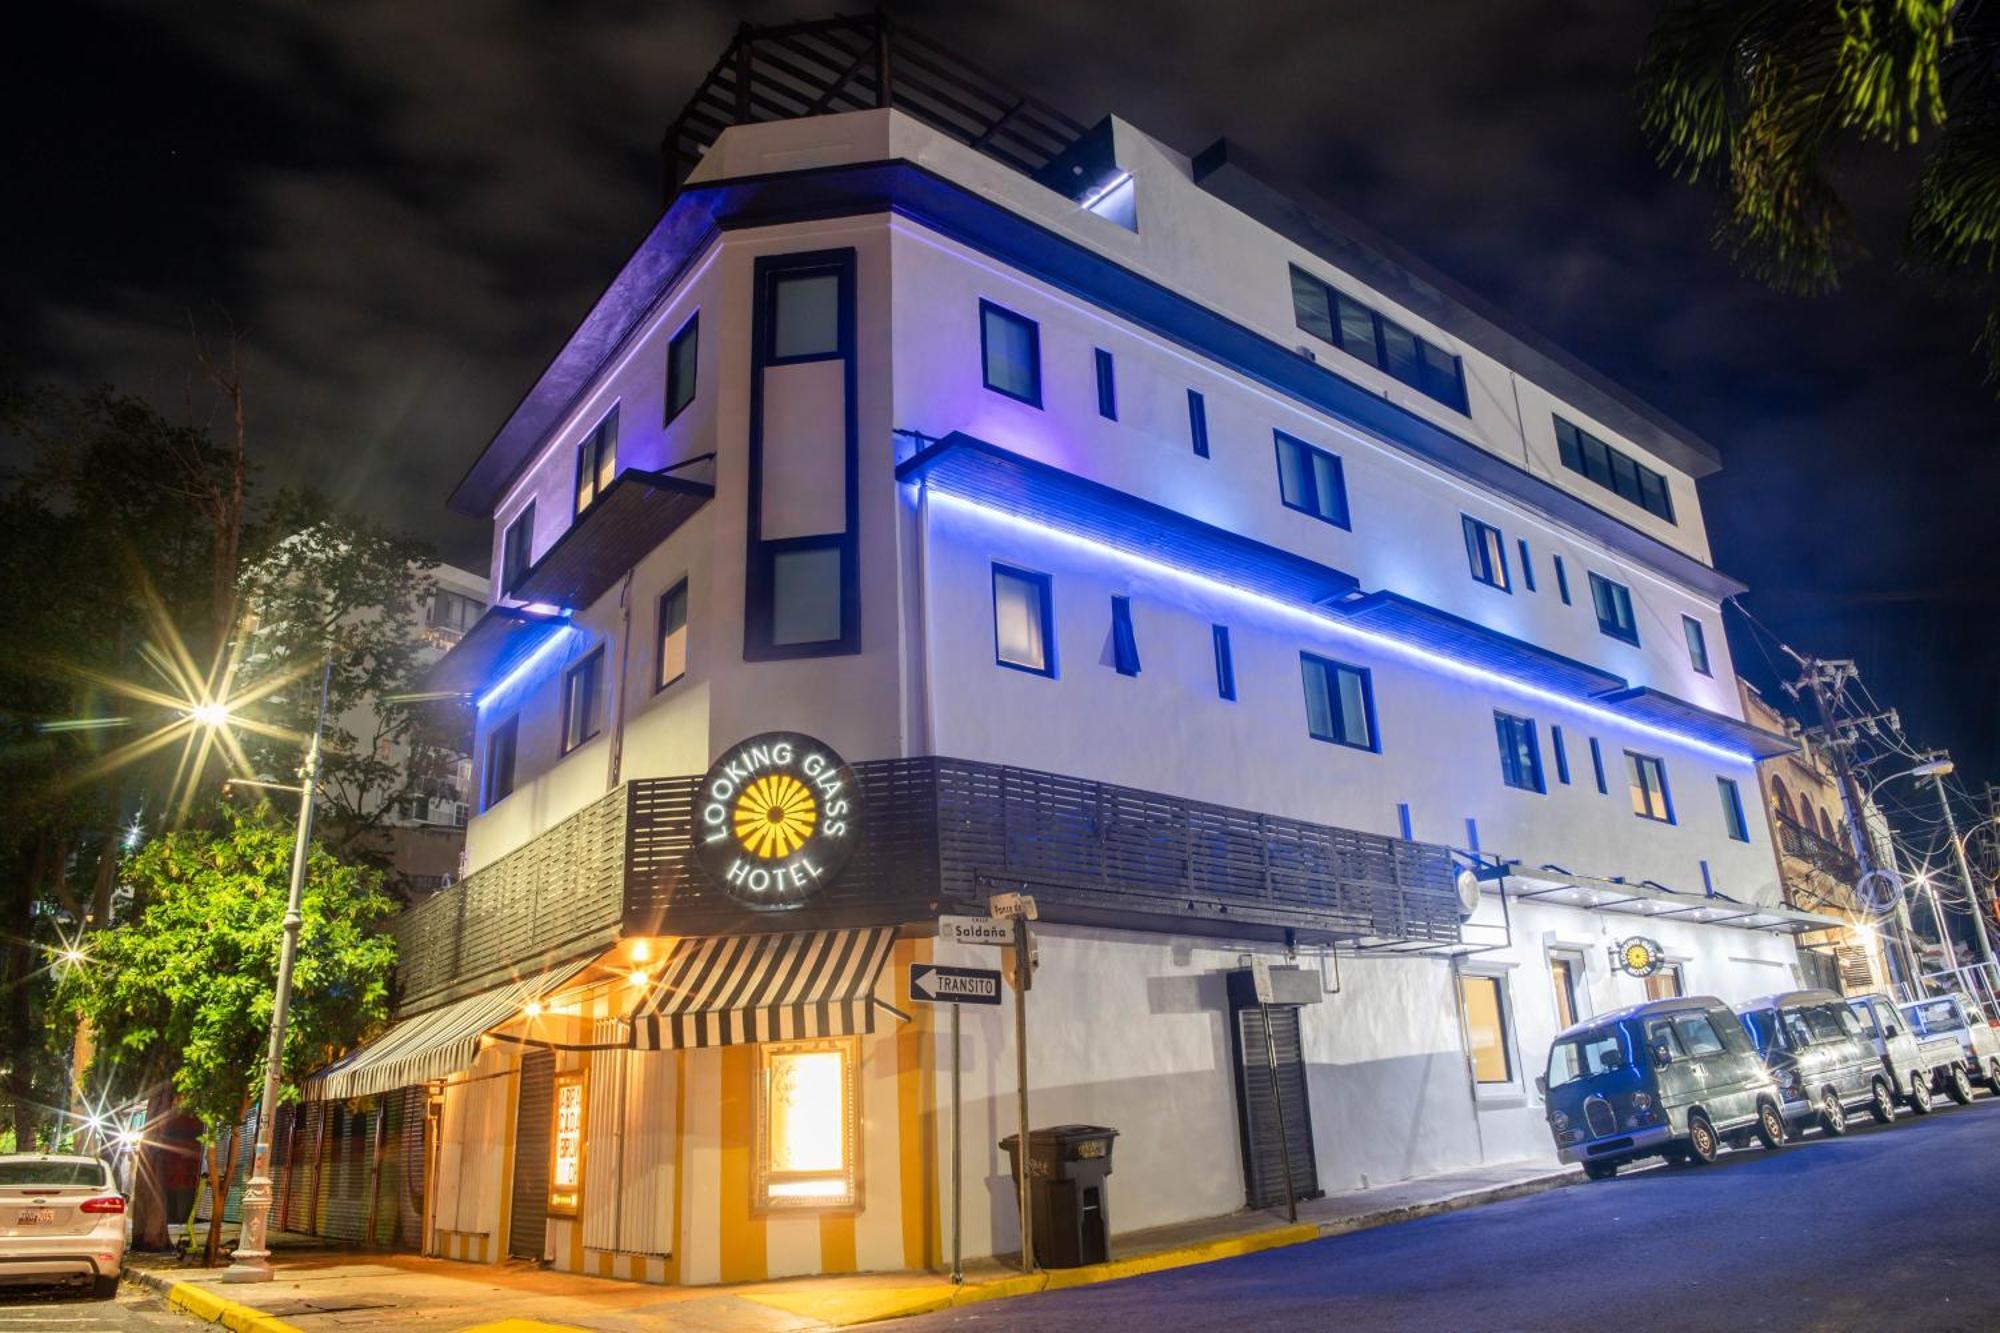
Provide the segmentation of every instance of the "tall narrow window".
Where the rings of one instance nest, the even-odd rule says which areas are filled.
[[[698,327],[699,313],[689,318],[680,330],[674,334],[668,346],[664,421],[670,424],[695,398],[698,351]]]
[[[801,267],[773,276],[769,290],[767,365],[825,359],[842,355],[842,269],[836,265]]]
[[[1236,690],[1230,632],[1227,626],[1218,624],[1212,626],[1212,640],[1217,691],[1219,698],[1232,701],[1236,699]]]
[[[1531,719],[1496,711],[1495,720],[1503,782],[1509,787],[1540,793],[1546,792],[1535,722]]]
[[[755,1188],[758,1205],[766,1209],[852,1209],[859,1204],[857,1173],[858,1139],[855,1086],[856,1042],[852,1037],[758,1045],[760,1071],[755,1106]]]
[[[1286,507],[1310,514],[1342,528],[1350,527],[1342,464],[1337,456],[1281,432],[1274,432],[1282,502]]]
[[[563,711],[562,750],[566,753],[596,736],[601,726],[598,721],[604,658],[603,648],[599,646],[585,660],[565,673],[562,700]]]
[[[482,809],[489,809],[511,794],[514,788],[518,737],[519,717],[517,713],[493,727],[487,737],[483,780]]]
[[[503,540],[501,577],[501,595],[511,595],[529,568],[533,535],[535,504],[531,499],[507,528]]]
[[[812,539],[813,543],[773,552],[772,561],[771,643],[776,646],[837,642],[842,638],[845,621],[842,600],[842,550],[835,539]]]
[[[1035,322],[983,299],[980,304],[982,361],[985,387],[1038,408],[1042,406],[1039,366],[1039,329]]]
[[[1571,778],[1563,730],[1560,725],[1551,725],[1550,730],[1551,748],[1555,764],[1557,779],[1563,785],[1570,784]]]
[[[1210,455],[1204,396],[1198,391],[1191,388],[1187,392],[1191,445],[1196,456],[1207,459]]]
[[[1627,751],[1626,755],[1628,770],[1628,782],[1633,810],[1636,815],[1659,822],[1672,823],[1674,819],[1663,760]]]
[[[1751,839],[1739,786],[1735,780],[1727,777],[1718,777],[1717,781],[1726,831],[1730,839],[1747,843]]]
[[[1683,615],[1684,632],[1690,661],[1694,670],[1703,675],[1713,675],[1705,637],[1705,631],[1701,622],[1693,617]]]
[[[1106,419],[1115,421],[1118,417],[1114,360],[1112,354],[1105,349],[1099,348],[1094,351],[1095,363],[1095,373],[1099,414]]]
[[[575,510],[579,515],[585,511],[615,478],[617,467],[617,443],[618,409],[616,405],[578,445],[576,460]]]
[[[1530,592],[1536,591],[1536,583],[1532,558],[1527,541],[1523,538],[1517,540],[1517,548],[1520,561],[1520,568],[1525,589]]]
[[[1596,737],[1589,739],[1589,749],[1592,763],[1595,786],[1599,794],[1608,794],[1608,781],[1600,743]]]
[[[1508,1028],[1509,1017],[1502,976],[1463,974],[1459,978],[1459,993],[1470,1059],[1476,1084],[1483,1086],[1508,1084],[1513,1081],[1511,1046]]]
[[[1558,1031],[1565,1031],[1578,1023],[1581,1017],[1577,992],[1577,977],[1582,960],[1574,955],[1550,954],[1549,961],[1552,989],[1554,994]]]
[[[1052,678],[1056,674],[1050,582],[1049,576],[997,565],[992,569],[996,663]]]
[[[1471,573],[1475,581],[1500,590],[1512,592],[1503,535],[1497,528],[1468,516],[1462,516],[1462,529]]]
[[[1112,609],[1112,631],[1114,666],[1120,675],[1135,676],[1140,673],[1140,663],[1131,613],[1130,598],[1123,596],[1115,596],[1111,599]]]
[[[1565,605],[1571,605],[1572,601],[1565,564],[1560,554],[1552,556],[1552,561],[1557,583],[1558,592],[1561,602]]]
[[[1589,575],[1594,606],[1600,631],[1606,635],[1636,646],[1640,643],[1637,624],[1629,589],[1623,585],[1593,572]]]
[[[656,675],[656,689],[663,689],[682,678],[687,670],[688,642],[688,581],[682,579],[661,596],[659,606]]]
[[[1377,751],[1379,747],[1372,694],[1372,677],[1370,671],[1302,652],[1302,672],[1309,734],[1312,738],[1359,749]]]

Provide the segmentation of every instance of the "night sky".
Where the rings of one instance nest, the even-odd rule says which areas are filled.
[[[1836,298],[1779,297],[1742,278],[1709,246],[1714,200],[1659,173],[1637,131],[1629,81],[1653,5],[1483,0],[1113,5],[895,4],[892,13],[1088,123],[1112,110],[1187,153],[1227,134],[1639,393],[1719,447],[1726,465],[1703,489],[1718,564],[1752,585],[1752,612],[1800,650],[1858,659],[1876,698],[1899,707],[1919,743],[1953,748],[1968,787],[2000,776],[2000,600],[1990,555],[2000,483],[1999,409],[1971,351],[1982,313],[1900,270],[1894,259],[1907,158],[1863,157],[1842,165],[1871,251]],[[658,137],[728,41],[736,22],[820,16],[843,6],[435,0],[299,4],[43,5],[8,45],[6,207],[0,210],[0,376],[117,384],[177,405],[189,366],[187,312],[218,328],[225,309],[247,336],[252,443],[267,484],[299,480],[431,539],[449,559],[482,561],[485,534],[443,510],[444,496],[658,214]],[[1768,683],[1763,650],[1738,620],[1731,628],[1740,668]]]

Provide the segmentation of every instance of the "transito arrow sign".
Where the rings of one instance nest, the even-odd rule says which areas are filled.
[[[1001,1001],[1001,973],[996,970],[955,967],[933,964],[911,963],[909,975],[909,989],[913,1000],[935,1004],[977,1004],[998,1006]]]

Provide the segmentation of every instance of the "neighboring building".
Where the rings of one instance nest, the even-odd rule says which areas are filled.
[[[965,70],[892,84],[897,36],[868,19],[743,35],[669,137],[689,171],[660,221],[453,493],[458,510],[492,520],[497,603],[441,666],[439,685],[476,694],[479,809],[467,828],[469,877],[403,917],[400,1024],[311,1083],[302,1144],[378,1092],[433,1135],[422,1244],[433,1253],[685,1284],[938,1265],[949,1241],[947,1021],[910,994],[912,964],[995,965],[997,950],[938,939],[940,913],[984,915],[993,894],[1029,892],[1040,906],[1028,1045],[1034,1121],[1118,1128],[1108,1210],[1120,1232],[1284,1199],[1274,1104],[1285,1108],[1293,1189],[1308,1194],[1553,1152],[1534,1082],[1552,1033],[1595,1012],[1681,990],[1742,999],[1799,983],[1797,936],[1839,924],[1785,905],[1766,823],[1749,817],[1759,761],[1793,745],[1742,718],[1719,603],[1742,587],[1712,567],[1695,482],[1720,466],[1711,448],[1306,197],[1279,194],[1221,142],[1190,159],[1113,118],[1090,130]],[[1002,1137],[1016,1129],[1011,1000],[964,1011],[964,1252],[977,1257],[1018,1244]],[[825,106],[880,108],[770,121],[798,92],[760,83],[773,40],[826,55]],[[1281,971],[1274,1087],[1251,979],[1264,962]],[[1635,936],[1657,942],[1657,971],[1628,975],[1614,946]]]

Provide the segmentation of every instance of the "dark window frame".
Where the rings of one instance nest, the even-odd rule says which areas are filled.
[[[514,793],[517,767],[520,713],[516,712],[490,728],[485,740],[480,792],[482,812],[489,810]],[[506,763],[503,768],[499,763],[501,743],[504,739]],[[503,790],[498,780],[503,771],[505,780]]]
[[[531,498],[510,523],[503,534],[501,572],[501,595],[510,597],[531,566],[536,501]]]
[[[1600,741],[1595,737],[1591,737],[1588,742],[1592,762],[1595,785],[1599,794],[1608,796],[1608,778],[1603,759]]]
[[[980,354],[983,386],[988,390],[1038,409],[1044,408],[1039,333],[1039,322],[982,297],[979,303]],[[997,316],[1000,320],[1026,329],[1029,334],[1029,366],[1030,392],[1024,395],[994,382],[991,375],[992,364],[989,337],[989,316]]]
[[[1747,843],[1751,841],[1746,811],[1743,804],[1740,785],[1735,779],[1718,774],[1717,780],[1719,795],[1723,808],[1725,831],[1731,840]]]
[[[604,699],[604,648],[601,644],[564,671],[560,696],[560,753],[566,756],[601,735],[603,728],[597,717]],[[573,735],[571,730],[574,692],[587,673],[589,677],[591,692],[584,709],[583,726],[587,729],[580,735]]]
[[[1566,749],[1564,732],[1561,724],[1551,724],[1549,731],[1551,749],[1554,759],[1558,783],[1562,785],[1570,785],[1572,780]]]
[[[1512,590],[1505,536],[1499,528],[1467,514],[1461,514],[1462,532],[1471,576],[1476,583],[1511,594]],[[1491,538],[1490,551],[1487,542],[1489,534]],[[1497,560],[1497,576],[1493,566]]]
[[[1115,364],[1113,354],[1104,348],[1094,348],[1095,376],[1099,416],[1107,420],[1118,421]]]
[[[1561,466],[1669,524],[1677,524],[1669,482],[1664,474],[1642,463],[1556,413],[1553,417]]]
[[[1301,651],[1302,698],[1306,705],[1307,733],[1311,739],[1369,753],[1382,753],[1382,748],[1372,681],[1372,670],[1312,653]],[[1359,679],[1363,719],[1367,734],[1365,744],[1337,734],[1323,734],[1313,729],[1310,705],[1310,691],[1306,684],[1306,673],[1316,668],[1324,674],[1331,721],[1336,729],[1345,731],[1346,711],[1341,705],[1342,694],[1338,687],[1341,673],[1345,672]]]
[[[1592,571],[1589,575],[1592,597],[1592,608],[1601,634],[1636,647],[1641,645],[1635,604],[1629,586]],[[1605,614],[1607,591],[1615,612],[1621,605],[1628,623],[1622,625],[1615,615],[1608,621]]]
[[[1537,588],[1531,552],[1526,538],[1518,538],[1516,542],[1524,588],[1528,592],[1536,592]]]
[[[574,483],[575,516],[580,517],[595,505],[616,478],[620,405],[615,402],[593,428],[578,442]],[[607,449],[610,455],[613,476],[608,480],[602,477]],[[589,491],[589,500],[583,499],[587,482]]]
[[[1626,749],[1628,784],[1628,795],[1631,794],[1633,775],[1640,776],[1639,789],[1648,794],[1648,809],[1643,810],[1633,807],[1635,816],[1652,822],[1673,825],[1677,822],[1670,786],[1663,758]],[[1664,814],[1650,813],[1652,789],[1648,775],[1656,775],[1658,780],[1657,794]]]
[[[1206,459],[1210,457],[1210,447],[1204,395],[1198,390],[1190,387],[1187,392],[1191,447],[1195,456]]]
[[[1112,640],[1114,667],[1118,674],[1130,677],[1139,676],[1141,669],[1140,659],[1133,622],[1130,596],[1115,595],[1111,597],[1112,619]]]
[[[1057,679],[1059,670],[1053,606],[1053,584],[1052,575],[996,561],[991,563],[990,590],[995,664],[1000,667],[1050,679]],[[999,582],[1003,575],[1038,586],[1043,656],[1043,666],[1039,667],[1008,660],[1001,655],[998,618],[999,610],[998,594]]]
[[[1572,605],[1572,598],[1563,557],[1559,554],[1553,554],[1552,559],[1553,567],[1555,572],[1559,596],[1563,606]]]
[[[1698,674],[1713,677],[1712,662],[1706,641],[1705,625],[1695,617],[1683,614],[1684,639],[1687,647],[1691,666]]]
[[[1494,714],[1503,785],[1511,789],[1546,795],[1547,785],[1536,722],[1532,718],[1495,709]],[[1520,768],[1524,753],[1519,743],[1523,740],[1525,744],[1526,772]]]
[[[684,410],[694,402],[697,391],[699,368],[699,310],[693,312],[669,340],[667,348],[663,426],[671,425]],[[689,350],[689,360],[683,372],[680,356],[683,346]]]
[[[659,693],[684,679],[688,672],[688,664],[684,658],[681,671],[670,679],[665,679],[667,640],[670,632],[667,625],[669,604],[676,594],[680,594],[682,622],[680,628],[688,634],[690,645],[692,636],[690,618],[691,604],[688,578],[683,577],[663,591],[657,602],[656,621],[656,658],[654,678],[654,693]]]
[[[1427,339],[1293,263],[1289,278],[1297,327],[1462,415],[1470,415],[1463,357]],[[1306,296],[1313,297],[1322,316],[1317,322],[1307,322]],[[1362,334],[1363,315],[1369,330]]]
[[[852,357],[853,348],[853,251],[827,251],[768,256],[759,258],[755,299],[758,328],[755,344],[757,370]],[[777,310],[780,292],[789,283],[828,275],[836,279],[835,347],[827,350],[779,356],[775,347],[779,329]]]
[[[1274,457],[1278,470],[1281,503],[1285,508],[1308,515],[1345,531],[1352,531],[1350,506],[1345,482],[1343,461],[1339,455],[1311,444],[1282,430],[1274,430]],[[1315,455],[1330,460],[1337,488],[1338,512],[1335,516],[1321,511],[1318,503],[1321,499],[1317,471],[1311,464]],[[1284,450],[1288,445],[1298,448],[1301,456],[1298,474],[1307,491],[1306,504],[1293,503],[1284,493]]]
[[[1212,624],[1212,645],[1218,698],[1233,702],[1237,698],[1232,646],[1229,627],[1219,624]]]

